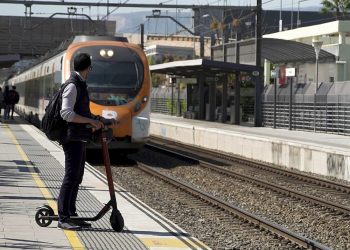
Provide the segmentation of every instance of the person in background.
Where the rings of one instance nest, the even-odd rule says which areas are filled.
[[[4,104],[5,108],[4,115],[4,120],[5,120],[9,119],[10,107],[10,103],[9,90],[9,86],[7,85],[6,84],[5,89],[3,94],[4,100]]]
[[[4,92],[3,94],[2,89],[0,86],[0,118],[1,116],[2,110],[4,107],[5,106],[4,101]]]
[[[8,120],[10,117],[13,121],[13,114],[15,109],[15,105],[19,102],[19,97],[20,99],[18,92],[16,90],[16,86],[12,86],[12,88],[8,93],[9,110],[8,117],[9,115]]]
[[[76,202],[79,186],[83,180],[86,152],[86,144],[92,135],[92,129],[85,125],[89,125],[96,129],[103,128],[104,124],[100,121],[94,119],[90,111],[89,102],[89,96],[86,81],[90,71],[92,71],[90,55],[84,53],[80,53],[74,59],[74,70],[66,83],[67,84],[62,94],[62,107],[60,112],[61,116],[67,123],[67,129],[60,142],[62,144],[65,156],[65,175],[60,190],[58,201],[58,216],[59,214],[58,228],[69,230],[79,230],[83,227],[89,227],[92,225],[84,221],[72,220],[70,216],[78,216],[76,209]]]

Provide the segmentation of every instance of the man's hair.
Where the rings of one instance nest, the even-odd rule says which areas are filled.
[[[90,67],[91,63],[90,55],[86,53],[80,53],[82,54],[78,54],[74,59],[74,70],[77,71],[82,71]]]
[[[16,86],[12,86],[12,89],[15,90],[16,88]]]

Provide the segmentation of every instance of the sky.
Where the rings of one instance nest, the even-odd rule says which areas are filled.
[[[152,3],[157,4],[161,3],[168,4],[184,4],[223,5],[227,2],[227,5],[240,6],[256,5],[256,0],[186,0],[147,0],[149,1],[141,0],[109,0],[110,3],[118,3],[122,2],[133,3]],[[306,7],[315,6],[320,6],[320,0],[262,0],[263,4],[263,9],[280,9],[280,5],[282,1],[282,9],[290,9],[293,7],[296,11],[299,1],[300,3],[300,10]],[[23,5],[7,4],[1,4],[1,0],[0,1],[0,16],[24,16],[25,7]],[[45,17],[57,12],[67,12],[67,7],[57,7],[32,5],[33,16],[38,17]],[[107,12],[105,7],[94,7],[90,9],[87,7],[78,7],[78,13],[82,13],[93,16],[102,16]],[[119,8],[112,13],[114,14],[140,11],[143,9],[127,8]],[[107,0],[65,0],[65,2],[102,2],[107,3]],[[61,0],[52,0],[52,2],[59,1],[63,1]],[[111,7],[110,11],[114,9]]]

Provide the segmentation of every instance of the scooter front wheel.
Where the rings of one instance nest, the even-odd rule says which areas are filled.
[[[45,227],[49,226],[52,222],[52,219],[42,218],[45,216],[53,216],[54,214],[54,212],[52,208],[48,206],[45,205],[45,206],[40,207],[37,211],[35,216],[35,220],[37,224],[41,227]]]
[[[121,232],[123,230],[124,226],[124,220],[121,214],[118,209],[113,209],[110,218],[110,222],[112,227],[114,231],[119,232]]]

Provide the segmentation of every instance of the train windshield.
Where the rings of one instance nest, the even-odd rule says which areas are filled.
[[[105,46],[101,47],[89,47],[78,51],[78,53],[89,53],[92,57],[92,69],[89,73],[87,81],[91,101],[101,105],[123,105],[133,100],[142,86],[143,78],[143,65],[139,56],[133,50],[123,47],[107,47]]]

